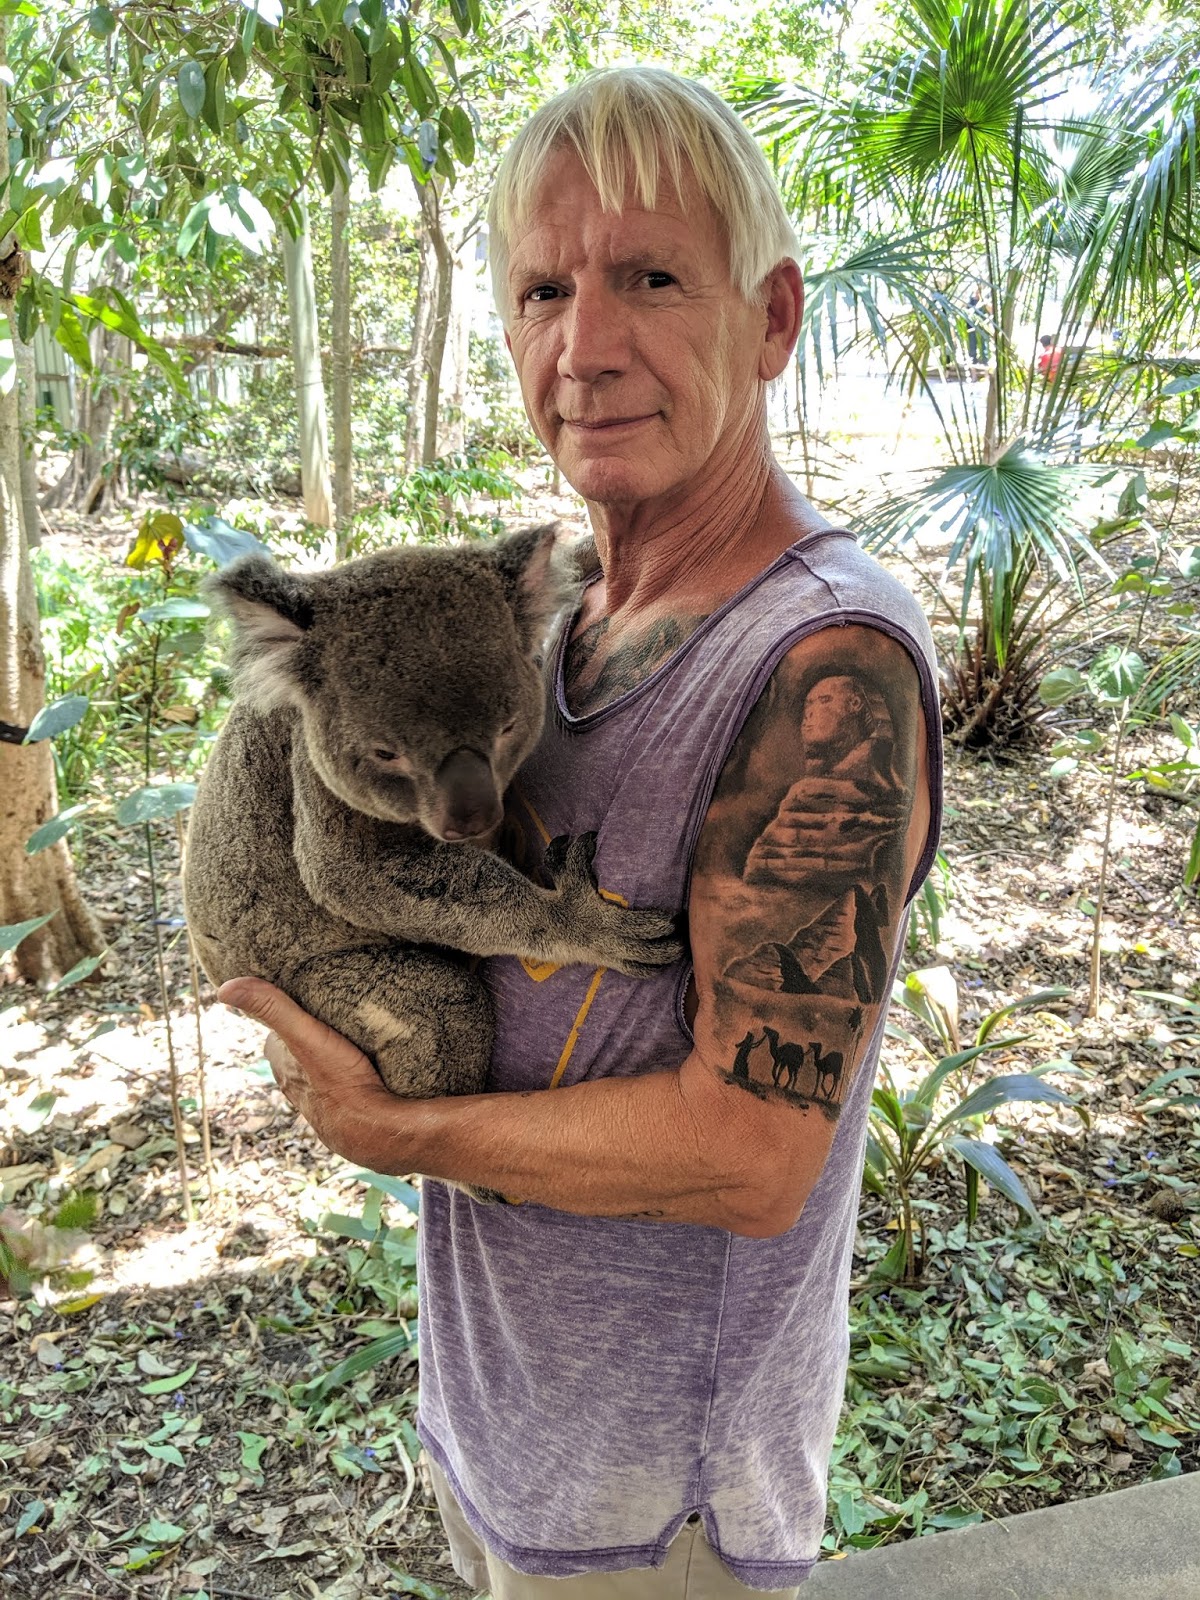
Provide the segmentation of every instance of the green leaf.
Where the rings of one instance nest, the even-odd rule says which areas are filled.
[[[1200,578],[1200,545],[1193,545],[1180,552],[1176,559],[1177,567],[1181,575],[1186,579]]]
[[[1087,675],[1088,688],[1104,703],[1118,704],[1136,694],[1146,677],[1146,664],[1139,654],[1129,647],[1113,645],[1106,648],[1094,662]]]
[[[176,246],[178,256],[183,259],[188,256],[207,225],[209,211],[215,197],[209,194],[196,202],[188,213],[180,229]]]
[[[153,1457],[170,1463],[182,1468],[185,1466],[184,1458],[176,1446],[168,1444],[155,1444],[147,1443],[142,1446],[147,1453]]]
[[[251,1474],[258,1474],[261,1469],[260,1464],[262,1455],[272,1442],[269,1438],[250,1432],[239,1430],[237,1436],[242,1443],[241,1459],[243,1470]]]
[[[1038,694],[1043,703],[1049,705],[1061,705],[1085,688],[1084,676],[1072,668],[1060,668],[1052,671],[1044,676],[1038,686]]]
[[[196,119],[203,110],[206,96],[206,83],[204,70],[196,60],[188,60],[180,67],[176,80],[179,99],[186,116],[190,119]]]
[[[52,738],[80,722],[87,711],[89,704],[89,697],[81,695],[68,695],[50,703],[36,714],[28,732],[22,742],[26,745]]]
[[[89,31],[98,39],[108,38],[116,29],[116,18],[108,6],[98,4],[92,8],[88,16],[87,23]]]
[[[388,1586],[389,1590],[395,1587],[397,1594],[416,1597],[416,1600],[449,1600],[446,1591],[424,1580],[414,1577],[406,1572],[393,1566],[385,1557],[385,1563],[392,1574],[392,1579]]]
[[[116,817],[120,826],[130,826],[170,817],[193,804],[197,785],[193,783],[180,782],[145,786],[126,797],[117,808]]]
[[[86,372],[92,371],[92,361],[90,345],[77,315],[72,307],[64,305],[54,332],[55,339],[77,365]]]
[[[261,254],[268,248],[274,233],[274,222],[266,209],[250,190],[238,185],[228,185],[217,195],[212,197],[207,217],[208,225],[213,232],[223,237],[232,238],[251,254]]]
[[[195,1374],[198,1369],[199,1362],[195,1361],[181,1373],[155,1380],[143,1385],[138,1385],[138,1392],[144,1395],[157,1395],[173,1392],[185,1386]]]
[[[180,1525],[160,1519],[153,1514],[148,1522],[138,1530],[141,1537],[157,1544],[175,1544],[187,1537],[187,1529]]]
[[[283,11],[282,0],[241,0],[242,4],[260,21],[268,27],[277,27],[282,23]]]
[[[97,969],[108,953],[107,949],[99,954],[83,958],[61,977],[48,987],[46,994],[51,995],[56,994],[89,976]]]
[[[1073,1103],[1067,1094],[1031,1074],[1018,1073],[997,1076],[978,1086],[943,1118],[944,1123],[987,1114],[1002,1104],[1041,1101],[1065,1104]]]
[[[46,1512],[45,1503],[39,1499],[34,1499],[26,1504],[17,1522],[13,1538],[18,1539],[31,1529]]]
[[[1076,757],[1068,755],[1061,757],[1053,762],[1048,770],[1048,775],[1054,780],[1070,774],[1079,767],[1079,762]]]
[[[988,1183],[1035,1220],[1037,1216],[1036,1208],[1018,1177],[991,1145],[959,1135],[947,1138],[945,1144],[982,1175]]]
[[[1181,430],[1175,425],[1169,422],[1161,420],[1155,422],[1135,443],[1136,447],[1142,449],[1153,449],[1169,440],[1182,437]]]
[[[416,1336],[400,1328],[394,1333],[375,1339],[336,1365],[318,1379],[301,1386],[310,1405],[319,1403],[332,1391],[384,1362],[412,1351]]]
[[[142,622],[153,623],[166,620],[186,618],[194,619],[205,618],[211,614],[211,608],[207,603],[184,596],[174,596],[148,607],[139,612],[139,618]]]
[[[420,1200],[419,1192],[410,1184],[394,1176],[378,1174],[368,1170],[359,1170],[349,1175],[353,1180],[360,1181],[401,1202],[415,1215],[419,1214]]]
[[[17,924],[0,926],[0,954],[8,953],[16,949],[27,936],[50,921],[56,912],[52,912]]]
[[[219,516],[211,515],[194,524],[184,523],[183,533],[188,548],[213,560],[219,567],[223,567],[242,555],[253,553],[270,555],[268,548],[252,534],[234,527]]]
[[[1200,389],[1200,372],[1174,378],[1163,386],[1162,392],[1163,396],[1176,396],[1191,393]]]

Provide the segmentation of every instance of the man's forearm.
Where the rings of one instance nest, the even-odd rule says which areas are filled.
[[[679,1071],[593,1081],[562,1089],[397,1102],[394,1117],[381,1116],[371,1163],[378,1172],[414,1172],[496,1189],[513,1200],[528,1201],[579,1214],[710,1225],[757,1237],[775,1231],[765,1216],[762,1191],[753,1177],[737,1178],[737,1151],[714,1139],[705,1114],[698,1114]]]

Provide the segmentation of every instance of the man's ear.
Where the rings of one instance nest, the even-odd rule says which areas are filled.
[[[576,598],[580,586],[568,550],[561,547],[558,539],[559,523],[552,523],[522,530],[497,543],[491,552],[517,623],[518,633],[525,649],[534,652],[541,648],[557,615]]]
[[[282,569],[264,556],[253,554],[238,559],[206,582],[204,591],[233,623],[234,645],[233,653],[238,693],[264,712],[296,701],[300,692],[292,670],[294,654],[313,623],[314,613],[307,581]]]
[[[799,268],[792,259],[785,259],[769,274],[763,286],[766,296],[766,322],[759,360],[759,376],[762,381],[771,382],[786,370],[799,337],[804,309],[804,287]]]

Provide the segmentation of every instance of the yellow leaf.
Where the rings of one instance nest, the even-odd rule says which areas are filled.
[[[126,558],[126,565],[142,570],[152,563],[166,564],[183,546],[183,523],[177,515],[163,511],[149,511],[143,518],[134,544]]]
[[[58,1314],[69,1315],[80,1313],[86,1310],[103,1299],[103,1293],[94,1293],[71,1301],[59,1303],[54,1309]]]

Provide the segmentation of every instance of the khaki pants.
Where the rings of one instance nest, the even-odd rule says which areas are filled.
[[[426,1453],[423,1459],[428,1468],[456,1573],[478,1592],[489,1592],[493,1600],[751,1600],[797,1600],[799,1589],[753,1590],[737,1581],[710,1548],[700,1519],[689,1521],[671,1543],[663,1568],[640,1568],[563,1578],[534,1576],[518,1572],[487,1550],[467,1523],[442,1470]]]

